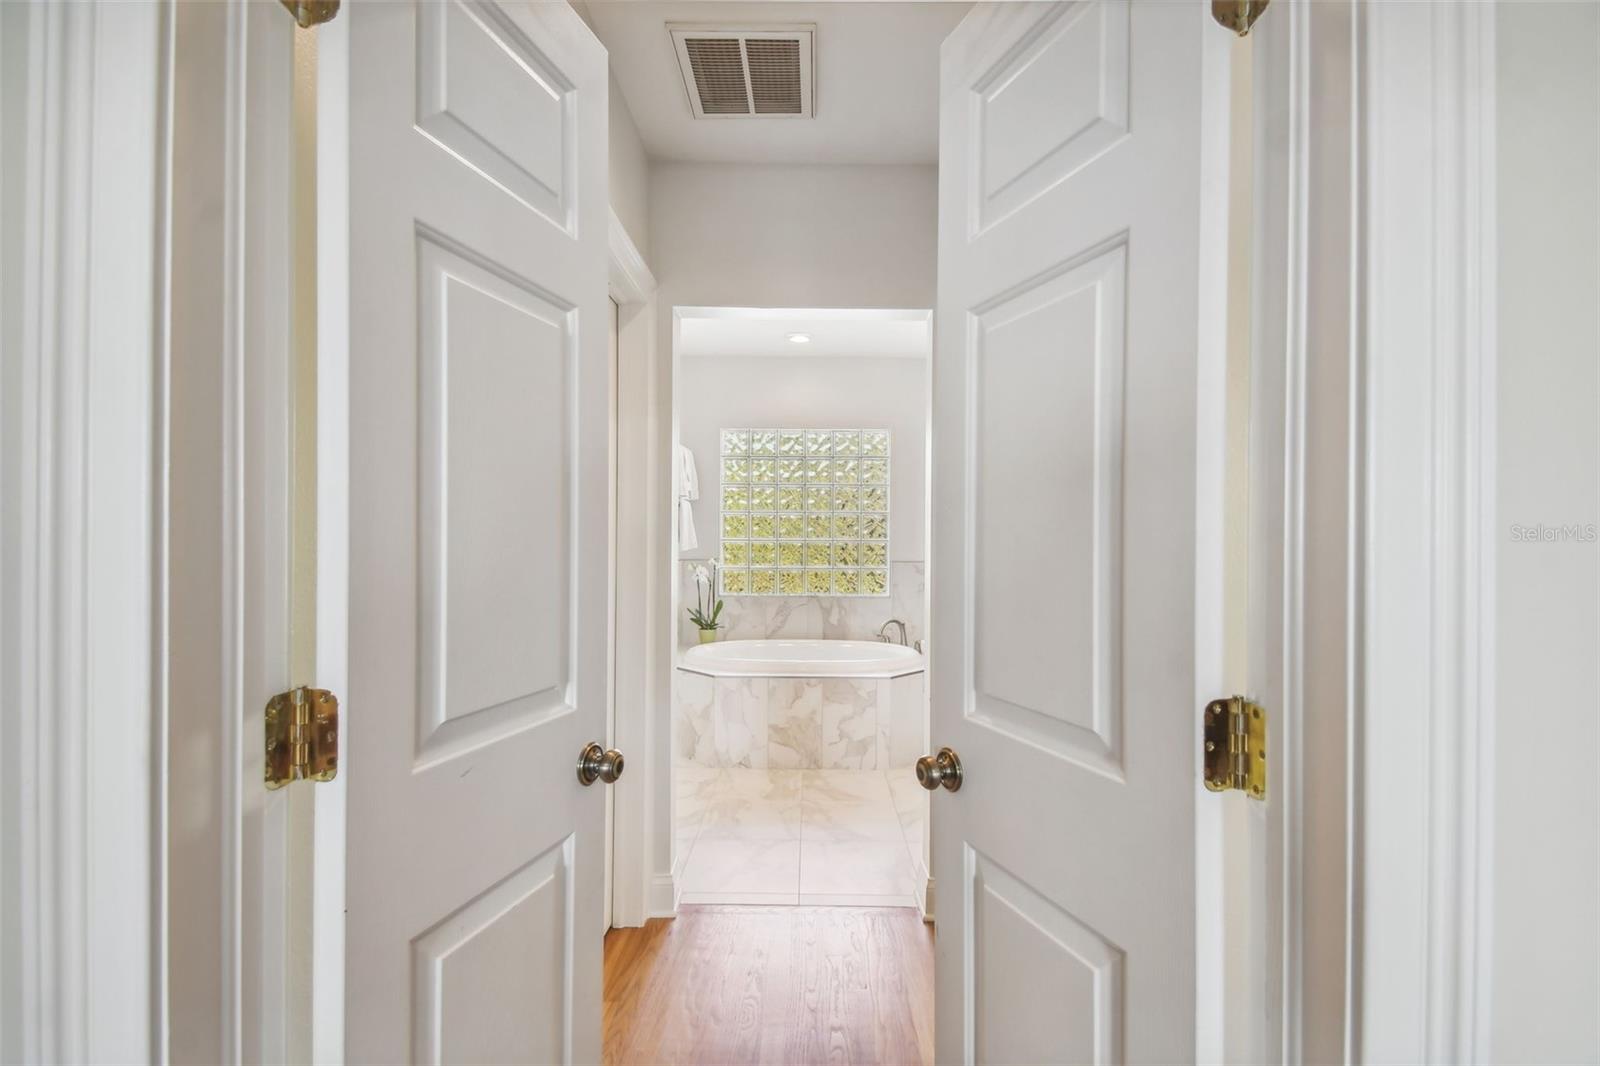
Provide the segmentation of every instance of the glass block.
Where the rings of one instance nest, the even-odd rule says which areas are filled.
[[[882,429],[727,429],[720,432],[721,516],[723,542],[717,555],[724,567],[724,590],[734,595],[884,595],[888,586],[887,536],[888,528],[890,431]]]

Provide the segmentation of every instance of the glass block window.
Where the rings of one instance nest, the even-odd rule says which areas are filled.
[[[723,595],[786,596],[888,596],[889,476],[890,432],[878,429],[797,430],[791,429],[724,429],[720,434],[721,579]]]

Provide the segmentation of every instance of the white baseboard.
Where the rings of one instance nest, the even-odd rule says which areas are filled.
[[[932,876],[928,876],[925,881],[925,886],[919,900],[919,907],[924,922],[935,922],[935,883]]]
[[[648,918],[674,917],[677,911],[679,896],[675,877],[669,874],[656,874],[652,879],[649,888],[649,897],[646,902]]]

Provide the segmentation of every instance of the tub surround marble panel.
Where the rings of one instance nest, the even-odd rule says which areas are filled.
[[[917,759],[930,750],[928,740],[928,708],[923,674],[892,679],[889,683],[888,713],[880,716],[880,752],[886,753],[883,768],[913,767]]]
[[[887,688],[887,681],[826,678],[818,679],[822,691],[821,724],[823,760],[820,767],[827,769],[873,770],[879,768],[877,720],[880,688]]]
[[[768,767],[768,732],[766,678],[715,678],[716,697],[712,725],[713,749],[717,766],[740,766],[759,769]]]
[[[886,769],[891,763],[893,717],[917,722],[922,702],[922,673],[895,679],[803,678],[713,678],[674,670],[675,698],[674,748],[678,762],[706,768],[844,769],[869,770]],[[895,697],[910,703],[909,712],[890,707]],[[918,743],[922,732],[919,725],[911,727]]]
[[[675,762],[710,768],[719,765],[712,724],[716,718],[716,678],[674,670],[674,710],[673,737]]]
[[[822,765],[822,746],[823,694],[820,679],[767,678],[768,720],[768,766],[775,768],[816,768]]]

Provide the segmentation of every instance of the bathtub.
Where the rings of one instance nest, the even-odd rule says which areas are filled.
[[[674,747],[679,761],[710,767],[882,770],[909,765],[925,750],[926,732],[923,691],[924,655],[909,647],[872,641],[776,639],[728,641],[694,646],[682,652],[675,682]]]
[[[861,678],[890,679],[923,672],[923,656],[917,650],[898,644],[870,641],[842,640],[736,640],[694,646],[684,652],[680,667],[683,671],[710,677],[749,678]]]

